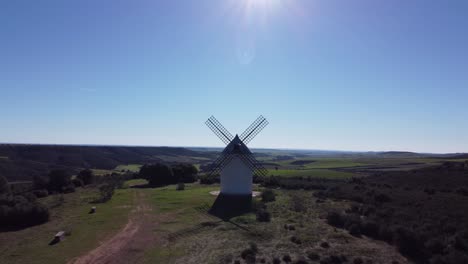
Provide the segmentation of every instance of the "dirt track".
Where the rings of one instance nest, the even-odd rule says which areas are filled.
[[[143,256],[144,250],[158,242],[158,238],[154,237],[152,231],[157,222],[153,220],[149,212],[153,209],[148,205],[144,193],[138,190],[134,190],[134,203],[136,206],[130,213],[128,222],[125,227],[112,237],[109,239],[101,243],[98,247],[84,255],[70,261],[69,264],[112,263],[137,263]]]

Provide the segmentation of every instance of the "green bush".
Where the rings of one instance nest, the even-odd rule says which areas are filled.
[[[0,194],[2,194],[9,193],[10,191],[10,190],[7,179],[2,175],[0,175]]]
[[[204,184],[209,185],[213,184],[220,183],[220,175],[218,174],[214,175],[206,175],[200,176],[200,184]]]
[[[270,222],[271,220],[271,216],[270,212],[269,212],[265,209],[261,209],[256,212],[256,217],[257,221],[262,222]]]
[[[41,198],[49,196],[48,195],[48,191],[45,189],[41,189],[43,190],[34,190],[33,193],[37,198]]]
[[[83,185],[88,185],[93,183],[95,177],[93,171],[89,169],[85,169],[85,170],[80,171],[78,175],[77,174],[77,179],[80,179],[83,183]]]
[[[261,195],[262,201],[266,203],[267,202],[272,202],[276,200],[276,196],[273,190],[269,189],[265,189],[262,193]]]
[[[35,201],[35,198],[18,195],[13,196],[8,194],[0,196],[0,226],[5,227],[11,227],[20,228],[34,225],[41,224],[49,220],[49,212],[47,208],[41,204]]]
[[[65,188],[66,190],[70,190],[69,186],[72,185],[71,178],[67,171],[63,170],[54,170],[50,171],[49,175],[48,187],[51,192],[63,192]]]
[[[178,191],[185,190],[185,185],[182,181],[181,183],[178,183],[176,190]]]
[[[112,197],[114,193],[115,187],[115,185],[108,183],[107,184],[103,184],[99,186],[99,191],[100,195],[99,198],[93,201],[95,203],[104,203],[110,200]]]

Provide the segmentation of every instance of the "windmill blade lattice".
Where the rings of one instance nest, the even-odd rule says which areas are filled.
[[[212,163],[212,167],[210,169],[208,176],[213,176],[217,174],[220,174],[222,169],[224,166],[224,164],[226,164],[232,160],[234,156],[234,155],[224,153],[220,153],[222,154]]]
[[[239,157],[242,161],[252,169],[255,173],[256,174],[260,176],[267,176],[268,174],[268,170],[251,154],[240,154]]]
[[[226,144],[226,145],[234,138],[230,132],[223,126],[221,124],[214,116],[212,116],[204,123]]]
[[[259,132],[269,124],[269,122],[261,115],[241,134],[240,138],[243,142],[243,143],[247,145]]]

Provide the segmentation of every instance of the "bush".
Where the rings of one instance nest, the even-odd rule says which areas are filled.
[[[302,244],[302,240],[299,238],[295,236],[293,236],[290,238],[291,242],[292,242],[296,244]]]
[[[9,193],[10,191],[10,190],[7,179],[2,175],[0,175],[0,194],[2,194]]]
[[[5,196],[0,196],[0,226],[5,227],[11,227],[20,228],[34,225],[41,224],[49,220],[49,212],[47,208],[39,203],[31,200],[33,200],[32,197],[25,198],[24,196],[3,195]]]
[[[241,254],[242,259],[243,259],[248,263],[255,263],[256,257],[257,252],[258,254],[258,248],[256,244],[254,243],[249,243],[249,248],[242,251]]]
[[[140,169],[140,177],[148,180],[150,186],[154,187],[161,186],[178,183],[178,180],[175,178],[171,168],[167,165],[162,163],[155,163],[157,164],[145,165]]]
[[[415,260],[424,260],[425,258],[424,251],[423,253],[424,246],[422,242],[414,231],[408,229],[403,227],[396,228],[394,242],[397,247],[402,254],[412,258]]]
[[[99,187],[100,197],[93,202],[95,203],[104,203],[110,200],[112,197],[114,193],[115,187],[113,184],[109,184],[103,184],[100,186]]]
[[[309,259],[313,261],[317,261],[320,260],[320,255],[317,255],[319,254],[313,252],[309,252],[307,255]]]
[[[339,212],[335,212],[329,212],[327,216],[327,222],[328,224],[339,228],[343,228],[344,226],[344,220],[342,216]]]
[[[33,189],[38,190],[48,189],[48,181],[47,177],[35,175],[33,178]]]
[[[429,240],[423,245],[434,255],[438,254],[442,254],[445,247],[444,243],[438,239],[434,238],[433,238]]]
[[[360,237],[361,233],[361,230],[359,225],[357,224],[353,224],[351,225],[347,228],[349,232],[352,236]]]
[[[65,193],[70,193],[75,192],[75,186],[73,184],[69,184],[68,186],[63,187],[62,192]]]
[[[177,191],[185,190],[185,185],[182,181],[180,184],[179,182],[176,188]]]
[[[41,189],[43,190],[34,190],[33,193],[37,198],[41,198],[49,196],[48,195],[48,191],[45,189]]]
[[[72,182],[75,187],[76,188],[84,186],[84,184],[82,180],[78,178],[74,178],[72,181]]]
[[[388,195],[382,193],[375,195],[375,197],[374,198],[376,202],[381,203],[391,202],[392,200]]]
[[[379,228],[379,227],[375,222],[371,221],[364,221],[361,226],[361,230],[362,234],[372,238],[378,238]]]
[[[175,177],[178,182],[188,183],[192,183],[196,181],[197,179],[198,170],[194,165],[185,163],[182,163],[174,165],[171,168],[173,172],[173,176]]]
[[[71,176],[64,170],[51,170],[49,174],[49,182],[48,187],[50,191],[55,192],[63,192],[64,188],[66,188],[71,185],[72,185],[71,180]]]
[[[456,190],[456,193],[461,195],[468,196],[468,189],[464,188],[460,188]]]
[[[361,257],[357,257],[353,259],[353,264],[363,264],[364,263]]]
[[[208,185],[213,184],[220,183],[220,175],[218,174],[214,175],[204,175],[200,177],[200,184],[206,184]]]
[[[276,196],[273,190],[269,189],[265,189],[262,193],[261,195],[262,201],[266,203],[268,202],[272,202],[276,200]]]
[[[284,262],[288,263],[292,261],[292,259],[290,255],[289,254],[285,254],[282,259]]]
[[[271,220],[271,216],[270,212],[269,212],[265,209],[259,209],[261,210],[257,210],[256,217],[257,221],[262,222],[270,222]]]
[[[78,175],[77,174],[77,178],[81,180],[83,184],[84,185],[88,185],[93,183],[95,177],[93,171],[89,169],[85,169],[85,170],[80,171]]]

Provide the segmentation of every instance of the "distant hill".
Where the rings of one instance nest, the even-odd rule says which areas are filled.
[[[36,174],[44,174],[52,168],[67,168],[71,170],[77,170],[83,168],[105,169],[110,170],[121,164],[129,164],[133,163],[140,164],[154,162],[164,160],[175,161],[179,160],[184,161],[193,161],[193,158],[201,158],[207,155],[199,152],[183,148],[167,147],[137,147],[115,146],[82,146],[48,145],[29,145],[5,144],[0,146],[0,173],[6,176],[10,181],[17,180],[27,180],[32,178]]]

